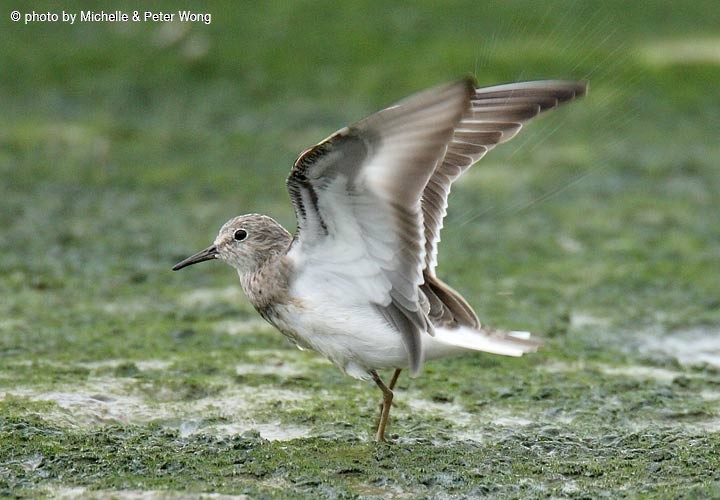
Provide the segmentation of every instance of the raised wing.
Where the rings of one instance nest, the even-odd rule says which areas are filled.
[[[373,303],[401,336],[408,352],[410,368],[416,374],[422,362],[421,334],[434,332],[428,316],[429,304],[420,289],[425,265],[425,230],[421,200],[425,189],[443,157],[460,119],[467,114],[475,87],[470,80],[464,80],[419,93],[334,134],[316,146],[302,153],[295,163],[287,183],[298,221],[298,229],[289,254],[299,271],[299,279],[321,286],[331,284],[343,300],[355,301],[359,304]]]
[[[506,142],[515,136],[526,122],[540,113],[585,94],[587,90],[587,82],[549,80],[515,83],[475,89],[471,101],[471,106],[456,127],[444,158],[431,177],[422,195],[422,208],[424,219],[425,247],[425,273],[434,278],[437,262],[437,250],[447,206],[447,200],[452,184],[461,174],[498,144]]]

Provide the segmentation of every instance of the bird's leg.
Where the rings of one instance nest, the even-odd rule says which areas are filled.
[[[395,370],[390,381],[388,388],[392,391],[398,379],[401,372],[401,369],[395,369]]]
[[[384,436],[393,397],[393,393],[391,389],[386,386],[382,381],[374,369],[370,373],[373,379],[383,393],[383,407],[377,429],[376,438],[376,442],[384,442],[385,438]],[[399,370],[396,370],[396,371],[399,376]]]
[[[387,389],[393,390],[401,372],[401,369],[395,369]],[[378,417],[376,421],[375,427],[378,428],[380,424],[380,420],[382,419],[384,404],[384,397],[382,402],[379,405],[379,412]]]

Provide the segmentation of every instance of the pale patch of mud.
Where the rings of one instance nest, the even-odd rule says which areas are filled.
[[[174,364],[174,360],[151,359],[145,360],[115,359],[102,360],[86,362],[65,363],[48,360],[33,361],[29,360],[25,360],[13,361],[9,366],[32,366],[37,365],[41,366],[45,365],[60,368],[70,369],[78,367],[93,371],[112,369],[125,365],[133,364],[140,371],[144,371],[165,370]]]
[[[709,38],[686,38],[674,40],[665,40],[646,44],[638,48],[638,53],[640,57],[650,64],[663,66],[672,65],[685,65],[691,63],[699,63],[720,65],[720,38]]]
[[[475,423],[455,430],[454,435],[456,439],[466,441],[483,442],[496,433],[493,431],[487,431],[486,426],[490,426],[508,429],[514,429],[534,424],[538,422],[512,413],[506,410],[482,408],[476,417]]]
[[[261,363],[269,362],[284,362],[301,364],[309,367],[322,365],[327,366],[332,366],[332,363],[326,358],[316,353],[302,349],[288,348],[290,349],[252,349],[245,351],[245,355]],[[306,352],[306,354],[299,354],[297,350]]]
[[[607,375],[634,378],[653,381],[662,384],[670,385],[680,377],[694,379],[705,379],[704,375],[700,374],[686,373],[681,371],[649,366],[613,366],[601,364],[587,364],[582,362],[572,363],[554,362],[540,368],[551,373],[573,372],[581,370],[597,370]],[[682,429],[692,432],[720,432],[720,418],[712,416],[712,418],[689,421],[681,419],[670,419],[641,417],[637,420],[631,421],[623,425],[634,431],[638,432],[655,427],[666,427]],[[714,403],[720,403],[720,392],[708,390],[699,394],[703,400]],[[553,417],[554,423],[573,424],[574,418],[570,415],[558,415]],[[607,406],[620,406],[624,403],[616,398],[611,398],[606,401]]]
[[[168,368],[174,364],[174,361],[169,360],[152,359],[146,360],[134,361],[135,366],[141,371],[145,371],[164,370]]]
[[[218,303],[237,304],[246,300],[242,290],[239,286],[229,286],[222,288],[198,288],[181,296],[179,300],[180,304],[186,307],[206,307]]]
[[[688,421],[681,419],[676,419],[646,418],[625,422],[624,427],[633,432],[642,432],[649,429],[661,428],[679,430],[684,432],[697,433],[720,432],[720,418],[714,417],[712,418]]]
[[[19,360],[15,361],[15,360],[10,362],[5,366],[12,366],[23,367],[32,366],[37,362],[30,360]]]
[[[714,391],[702,391],[701,390],[700,395],[703,400],[712,402],[715,401],[719,401],[720,403],[720,392]]]
[[[614,366],[603,364],[588,364],[582,361],[573,363],[559,362],[549,363],[540,367],[540,370],[551,373],[566,373],[590,370],[599,371],[604,374],[615,376],[621,376],[656,381],[660,383],[671,383],[678,377],[693,377],[693,376],[680,371],[656,367],[636,365]]]
[[[245,387],[226,391],[218,395],[183,404],[181,408],[184,412],[181,424],[169,426],[179,430],[182,436],[197,434],[208,434],[221,437],[236,435],[252,430],[259,432],[261,437],[268,440],[285,441],[310,436],[311,428],[285,424],[277,421],[269,422],[258,422],[252,417],[257,413],[271,408],[278,402],[285,404],[291,403],[298,406],[311,398],[311,395],[297,390],[286,390],[270,388]],[[220,420],[224,423],[212,423],[207,420]]]
[[[381,498],[404,499],[408,499],[427,498],[427,491],[417,487],[409,487],[405,485],[402,486],[390,483],[386,484],[379,484],[371,482],[362,482],[357,484],[354,488],[360,496],[360,498]],[[435,498],[444,498],[436,494]]]
[[[132,315],[145,312],[150,310],[151,302],[147,300],[122,300],[120,301],[106,302],[101,304],[100,309],[104,312],[113,315]]]
[[[248,349],[245,353],[246,355],[255,359],[261,359],[272,358],[283,359],[287,360],[296,355],[297,350],[287,349]]]
[[[534,420],[529,419],[527,415],[521,416],[504,409],[483,407],[476,413],[471,413],[465,410],[462,406],[455,403],[444,403],[427,400],[412,392],[405,396],[404,394],[403,400],[409,409],[411,414],[424,413],[439,417],[454,425],[453,434],[457,439],[482,442],[488,437],[485,427],[489,425],[503,427],[521,427],[538,423]]]
[[[49,497],[64,500],[79,499],[102,500],[247,500],[251,498],[246,495],[228,495],[216,493],[191,493],[178,491],[158,490],[92,490],[82,487],[61,487],[57,488],[46,488],[42,490],[43,494]]]
[[[585,250],[585,246],[578,240],[567,234],[562,234],[556,237],[557,244],[566,252],[571,253],[579,253]]]
[[[327,359],[320,356],[300,354],[296,350],[264,349],[247,350],[244,354],[252,361],[249,363],[241,363],[236,365],[235,373],[239,375],[253,374],[266,375],[272,375],[289,378],[305,376],[312,376],[312,373],[319,367],[330,366],[331,364]]]
[[[715,367],[720,367],[720,330],[714,329],[697,328],[664,335],[648,336],[640,348],[642,353],[654,355],[662,355],[677,359],[681,364],[689,366],[706,364]]]
[[[707,432],[720,432],[720,418],[715,418],[713,419],[705,420],[700,422],[686,423],[680,424],[686,428]]]
[[[78,366],[92,370],[112,369],[129,364],[134,364],[137,369],[141,371],[145,371],[164,370],[173,365],[176,361],[170,360],[152,359],[146,360],[108,359],[110,360],[105,360],[89,362],[79,362],[72,366]]]
[[[139,415],[152,415],[156,418],[167,417],[171,414],[157,414],[162,410],[156,409],[152,412],[144,410],[147,406],[141,398],[130,394],[132,382],[122,379],[99,379],[68,387],[68,391],[57,390],[44,392],[38,389],[30,388],[17,388],[0,393],[0,401],[10,397],[20,397],[39,402],[52,402],[58,407],[54,410],[46,410],[41,416],[60,425],[75,427],[85,427],[117,423],[128,424],[138,419]]]
[[[281,440],[293,439],[308,436],[311,430],[298,426],[290,426],[276,422],[257,424],[254,419],[255,415],[275,409],[277,403],[298,405],[310,399],[310,395],[298,390],[284,390],[265,387],[246,387],[229,389],[213,396],[191,401],[166,401],[149,398],[137,390],[137,381],[133,379],[103,378],[76,384],[66,390],[45,391],[26,387],[0,392],[0,401],[10,397],[26,398],[31,401],[55,403],[55,408],[44,409],[41,417],[58,425],[70,427],[91,428],[111,424],[129,425],[156,422],[167,428],[177,429],[184,435],[200,433],[222,436],[230,435],[237,431],[257,430],[263,438]]]
[[[249,421],[239,421],[227,424],[209,425],[203,425],[199,422],[183,422],[179,428],[181,436],[186,437],[195,434],[209,434],[220,437],[226,437],[240,435],[248,431],[255,431],[259,433],[262,438],[272,441],[287,441],[306,437],[310,436],[311,430],[306,427],[285,424],[278,421],[264,423]]]
[[[610,323],[609,319],[595,316],[593,315],[581,312],[573,312],[570,317],[570,326],[573,328],[602,327],[607,327]]]
[[[690,423],[683,423],[682,425],[690,429],[699,430],[706,432],[720,432],[720,416],[715,416],[715,417],[708,419]],[[720,392],[707,390],[700,393],[700,397],[707,402],[715,403],[717,405],[720,403]],[[716,414],[720,408],[716,406],[715,407]]]
[[[214,331],[230,335],[240,335],[258,332],[267,332],[276,331],[273,326],[261,319],[253,319],[255,320],[237,321],[221,321],[216,323],[213,327]]]
[[[455,403],[444,403],[436,402],[420,398],[419,395],[411,393],[403,397],[404,402],[414,413],[418,412],[431,414],[442,418],[450,422],[459,427],[465,427],[471,424],[475,419],[474,415],[464,410],[463,407]]]
[[[527,426],[535,423],[535,421],[522,417],[515,415],[509,414],[506,416],[496,415],[492,418],[490,422],[496,425],[510,427],[518,427]]]
[[[23,320],[19,319],[0,319],[0,331],[5,330],[12,330],[28,326],[27,325],[27,322]]]
[[[588,365],[584,361],[580,360],[580,361],[570,363],[566,362],[558,361],[553,361],[545,364],[538,367],[539,370],[550,373],[561,373],[582,371],[588,369]]]
[[[678,376],[686,376],[683,372],[676,371],[662,368],[645,366],[617,366],[597,365],[596,368],[603,373],[612,376],[624,376],[632,378],[636,378],[650,380],[654,380],[661,383],[672,383]]]
[[[79,362],[74,365],[85,368],[89,370],[96,370],[113,369],[118,367],[126,363],[126,360],[116,359],[107,359],[103,360],[88,362]]]
[[[182,403],[183,407],[189,408],[193,412],[206,416],[214,410],[216,415],[225,416],[252,414],[255,407],[266,407],[280,401],[286,403],[301,403],[313,399],[313,394],[297,389],[289,390],[273,388],[268,386],[254,387],[247,386],[224,391],[216,396],[199,399],[195,401]]]
[[[287,378],[291,378],[304,376],[310,373],[310,371],[302,368],[284,363],[276,363],[270,362],[267,364],[238,364],[235,368],[235,373],[238,375],[270,375]]]

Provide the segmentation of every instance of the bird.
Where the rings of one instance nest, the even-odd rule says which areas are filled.
[[[224,223],[211,246],[175,264],[174,271],[205,261],[220,260],[236,269],[243,291],[258,313],[300,349],[310,349],[324,356],[349,377],[375,382],[383,394],[374,440],[384,442],[395,385],[402,369],[418,376],[425,361],[467,351],[479,351],[512,357],[536,351],[541,343],[526,332],[503,331],[482,325],[477,315],[462,295],[437,277],[438,248],[452,183],[490,150],[514,137],[527,122],[541,113],[586,94],[588,86],[585,81],[541,80],[511,83],[479,88],[471,76],[423,90],[336,132],[298,156],[285,183],[298,221],[293,235],[271,217],[254,213],[237,216]],[[377,372],[393,370],[387,385]]]

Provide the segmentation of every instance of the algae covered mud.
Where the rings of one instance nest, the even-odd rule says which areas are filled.
[[[2,481],[5,494],[103,496],[113,492],[130,495],[135,491],[215,492],[272,496],[299,495],[423,496],[449,495],[568,496],[590,492],[640,492],[652,494],[718,493],[714,475],[717,469],[720,393],[720,375],[709,367],[699,369],[647,359],[642,363],[626,357],[621,364],[604,357],[581,363],[536,356],[532,362],[463,358],[429,365],[424,378],[399,384],[396,413],[390,429],[402,435],[386,446],[373,444],[367,423],[377,412],[375,392],[361,384],[338,379],[334,367],[279,344],[271,332],[248,336],[239,355],[204,358],[186,352],[161,360],[112,360],[75,364],[40,362],[7,367],[18,373],[39,372],[48,376],[3,391],[0,449],[4,458]]]
[[[707,83],[720,80],[720,61],[709,47],[717,45],[715,2],[654,2],[651,7],[611,3],[599,10],[578,2],[554,2],[540,18],[532,2],[464,3],[442,5],[322,4],[314,11],[280,1],[260,10],[207,8],[213,23],[82,24],[1,22],[9,43],[0,45],[0,176],[0,497],[195,497],[201,494],[261,497],[674,497],[719,496],[720,438],[720,284],[714,271],[720,251],[717,121],[720,111]],[[377,413],[376,388],[341,376],[334,367],[310,353],[297,351],[257,318],[230,274],[218,267],[178,277],[168,267],[212,238],[216,225],[246,210],[270,213],[290,227],[294,216],[282,182],[296,153],[343,125],[416,90],[470,71],[483,83],[553,77],[591,79],[592,94],[569,111],[548,117],[475,167],[454,190],[438,273],[466,296],[486,323],[535,333],[547,340],[543,351],[519,360],[480,355],[429,363],[418,379],[400,378],[387,446],[373,444],[370,424]],[[173,13],[183,6],[161,1],[154,10]],[[111,6],[130,13],[132,4]]]

